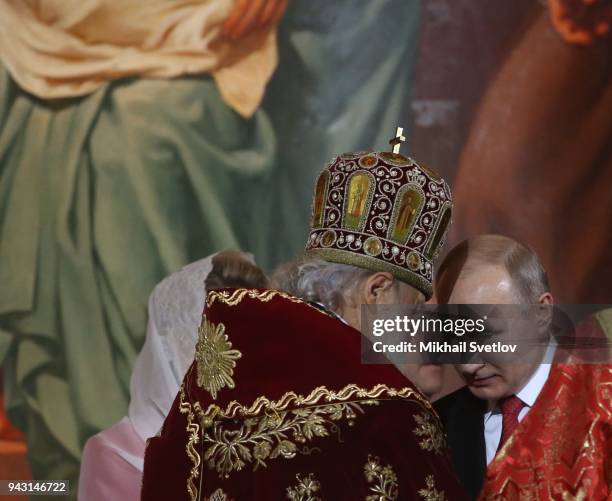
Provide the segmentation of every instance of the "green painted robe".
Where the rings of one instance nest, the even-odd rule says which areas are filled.
[[[294,0],[281,25],[279,36],[280,63],[261,108],[247,121],[224,104],[211,78],[205,75],[164,80],[136,78],[111,82],[95,93],[79,99],[42,101],[20,90],[5,70],[0,69],[0,365],[4,365],[7,412],[15,424],[26,432],[34,479],[77,479],[81,448],[88,437],[123,417],[128,406],[130,369],[144,339],[147,298],[157,281],[188,263],[223,248],[236,247],[253,252],[261,265],[268,268],[301,252],[307,230],[314,179],[326,161],[338,152],[384,147],[398,124],[408,124],[407,112],[420,14],[420,2],[400,0]]]

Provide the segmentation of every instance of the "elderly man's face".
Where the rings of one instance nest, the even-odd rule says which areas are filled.
[[[402,282],[397,281],[397,287],[391,288],[391,296],[389,303],[394,304],[421,304],[425,302],[425,298],[423,294],[412,287]]]
[[[438,287],[444,291],[440,294],[450,304],[516,304],[520,303],[510,276],[504,267],[496,265],[483,265],[474,267],[469,271],[459,273],[454,283],[448,284],[443,276]],[[528,363],[509,363],[497,365],[494,360],[484,358],[478,360],[473,363],[461,364],[457,367],[472,393],[479,398],[494,402],[500,399],[518,393],[527,382],[535,370],[539,362],[537,358]]]
[[[397,366],[400,371],[422,391],[425,395],[429,397],[440,391],[442,384],[443,369],[442,366],[433,364],[403,364]],[[397,297],[390,304],[420,304],[424,302],[425,298],[422,294],[406,284],[400,282],[397,292]]]
[[[345,303],[340,313],[347,323],[356,329],[361,331],[361,305],[374,304],[420,304],[424,302],[425,298],[423,294],[414,288],[402,282],[396,281],[390,273],[384,272],[377,272],[364,280],[348,295],[345,296]]]
[[[425,301],[424,295],[414,288],[402,282],[396,281],[390,273],[375,273],[356,288],[354,297],[349,300],[342,312],[343,318],[354,328],[361,331],[361,304],[403,304],[407,305],[420,304]],[[430,364],[402,364],[396,361],[392,360],[396,367],[427,396],[431,396],[440,390],[442,385],[442,370],[441,366]]]

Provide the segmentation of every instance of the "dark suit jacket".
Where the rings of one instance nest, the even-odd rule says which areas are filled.
[[[485,402],[472,395],[468,388],[465,387],[435,402],[434,406],[442,421],[446,431],[451,452],[452,461],[457,474],[471,499],[476,499],[481,489],[486,468],[486,453],[484,435],[484,425],[483,418],[485,410]]]

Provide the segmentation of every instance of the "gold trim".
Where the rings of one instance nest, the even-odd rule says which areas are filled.
[[[230,306],[235,306],[241,302],[245,296],[265,302],[271,301],[274,297],[279,296],[293,302],[307,304],[305,301],[286,293],[276,290],[243,289],[245,288],[230,291],[224,290],[217,291],[215,290],[208,292],[206,300],[206,306],[211,307],[216,300]]]
[[[296,474],[297,484],[293,487],[288,487],[286,490],[286,497],[291,501],[323,501],[320,497],[313,495],[321,489],[321,486],[312,473],[308,474],[306,477],[302,478],[300,473]]]
[[[401,153],[397,153],[382,151],[384,152],[375,152],[376,156],[383,161],[385,167],[411,167],[416,165],[416,162],[411,158],[406,156]]]
[[[317,387],[306,396],[299,395],[292,391],[284,394],[277,400],[273,401],[264,396],[259,397],[248,407],[236,401],[230,402],[224,410],[215,404],[211,404],[206,410],[204,416],[216,416],[224,418],[244,417],[255,416],[264,411],[282,411],[292,408],[297,408],[316,404],[322,400],[327,403],[342,402],[352,399],[356,401],[363,400],[371,400],[383,398],[396,398],[413,399],[422,405],[435,416],[431,403],[417,390],[407,387],[396,389],[383,384],[378,384],[369,390],[363,388],[355,384],[350,384],[338,391],[329,390],[324,386]]]
[[[333,262],[343,264],[347,264],[369,269],[375,272],[380,271],[392,273],[397,279],[410,285],[424,294],[427,299],[431,298],[433,292],[432,285],[427,279],[410,270],[386,261],[379,257],[375,257],[359,254],[353,251],[349,251],[341,249],[327,249],[315,248],[304,251],[306,255],[319,258],[329,262]]]
[[[438,215],[434,227],[429,236],[425,244],[423,254],[427,259],[433,262],[438,255],[445,242],[445,238],[452,221],[453,205],[451,200],[444,202],[437,213]],[[450,217],[444,228],[439,228],[447,211],[450,211]],[[432,248],[435,240],[436,240],[440,229],[442,229],[442,233],[435,248]]]
[[[397,476],[393,469],[390,465],[382,466],[379,456],[368,455],[368,460],[364,467],[364,474],[368,483],[373,485],[369,485],[369,491],[373,494],[366,497],[366,501],[394,501],[398,499],[399,495]]]
[[[188,438],[186,446],[186,452],[188,457],[193,465],[190,469],[190,474],[187,480],[187,491],[191,501],[197,501],[199,491],[194,481],[199,477],[199,469],[201,462],[201,458],[194,446],[199,443],[199,436],[200,426],[194,422],[195,416],[191,403],[185,401],[185,394],[184,387],[182,384],[179,391],[180,397],[179,412],[187,415],[187,432]],[[202,412],[197,403],[198,406],[196,410]]]
[[[367,150],[359,150],[361,151],[350,152],[346,152],[339,155],[332,160],[329,165],[333,164],[336,160],[340,159],[342,160],[349,161],[358,159],[363,156],[367,156],[368,155],[374,153],[374,152]]]
[[[213,324],[205,316],[199,329],[198,341],[196,346],[195,359],[197,366],[197,384],[210,393],[212,398],[216,399],[218,392],[225,387],[233,389],[235,384],[232,376],[236,365],[236,361],[242,357],[241,352],[232,348],[232,344],[225,333],[225,327],[223,323]]]
[[[246,297],[264,302],[269,302],[277,296],[288,300],[294,303],[302,304],[318,312],[318,313],[338,320],[339,318],[334,312],[326,311],[319,307],[314,305],[309,302],[281,291],[271,289],[263,290],[242,288],[233,290],[214,290],[209,292],[206,299],[206,307],[209,308],[217,301],[229,306],[236,306]]]

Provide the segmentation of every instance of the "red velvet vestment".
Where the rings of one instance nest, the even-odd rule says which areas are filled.
[[[147,500],[347,500],[461,500],[465,497],[450,464],[445,438],[437,415],[423,395],[391,365],[361,365],[361,336],[358,331],[307,303],[277,291],[230,289],[209,292],[195,359],[159,435],[149,440],[145,458],[142,499]]]

